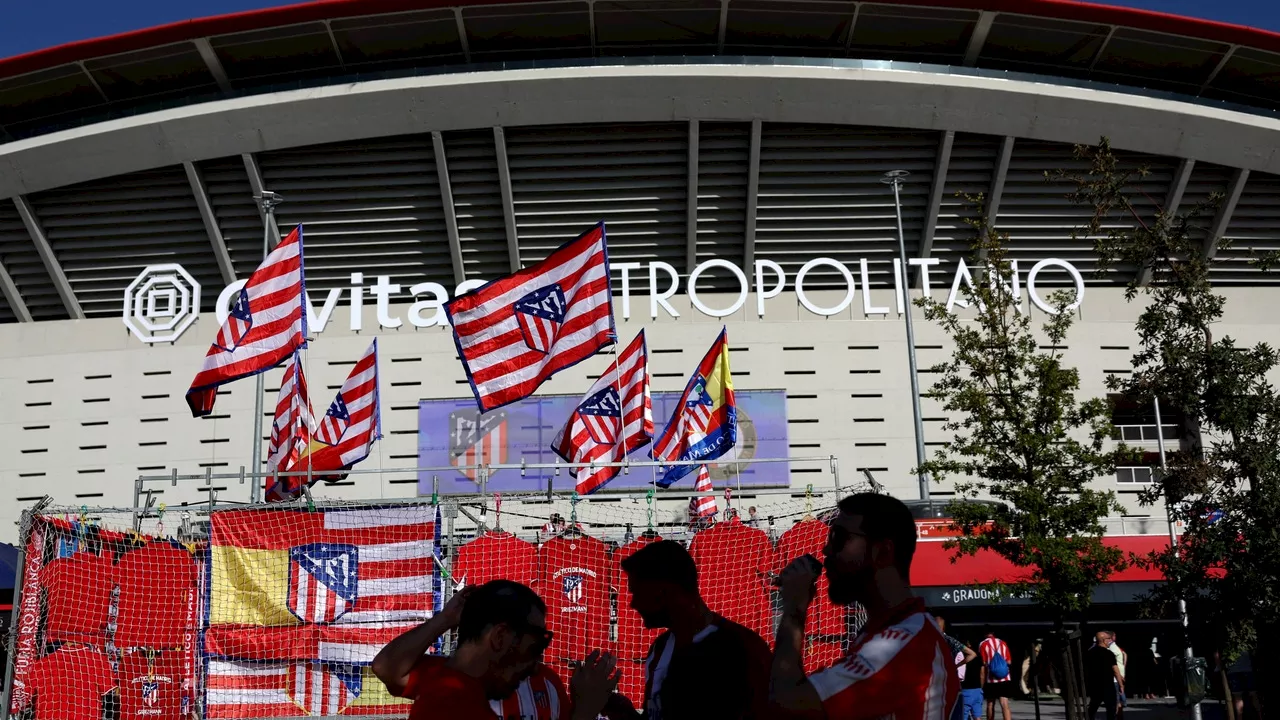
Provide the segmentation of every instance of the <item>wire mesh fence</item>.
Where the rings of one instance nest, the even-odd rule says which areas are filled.
[[[623,492],[587,497],[561,492],[478,494],[356,502],[303,498],[286,504],[199,504],[173,509],[153,502],[136,508],[40,507],[25,514],[21,528],[22,566],[9,645],[4,709],[13,717],[154,717],[159,718],[404,717],[409,705],[389,693],[369,668],[374,655],[388,640],[428,619],[462,586],[500,578],[516,580],[534,588],[548,605],[547,621],[556,636],[543,661],[567,680],[576,662],[597,647],[617,654],[624,674],[620,690],[638,702],[643,691],[643,659],[654,636],[632,609],[619,562],[658,537],[685,543],[699,567],[701,590],[711,608],[771,639],[776,613],[772,579],[785,563],[802,553],[819,551],[826,532],[821,518],[843,495],[863,487],[756,490],[738,496],[729,488],[717,489],[715,517],[692,517],[687,506],[697,492]],[[806,660],[816,665],[837,658],[862,614],[820,603],[812,617]],[[437,651],[449,652],[447,636]]]

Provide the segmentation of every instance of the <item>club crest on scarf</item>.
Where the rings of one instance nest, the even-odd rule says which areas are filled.
[[[531,349],[544,354],[549,354],[564,321],[567,304],[564,293],[558,284],[552,284],[529,293],[515,302],[513,308],[526,344]]]
[[[358,549],[355,545],[314,543],[290,548],[289,583],[287,605],[289,611],[304,622],[321,623],[333,622],[354,608],[358,595]]]
[[[226,324],[220,329],[214,344],[225,352],[232,352],[238,347],[240,343],[253,327],[253,318],[250,306],[248,291],[242,289],[229,313]]]
[[[594,442],[604,445],[612,445],[616,443],[621,430],[622,410],[618,393],[615,387],[606,387],[585,400],[579,407],[585,427]]]

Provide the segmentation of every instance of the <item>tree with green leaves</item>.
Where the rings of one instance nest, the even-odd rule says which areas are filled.
[[[1166,616],[1176,599],[1187,598],[1193,623],[1203,629],[1202,637],[1229,660],[1255,647],[1265,650],[1253,658],[1257,677],[1270,677],[1276,647],[1280,647],[1280,395],[1269,379],[1280,363],[1276,350],[1265,343],[1243,344],[1214,329],[1223,320],[1227,299],[1212,286],[1210,270],[1227,241],[1209,235],[1200,219],[1220,201],[1219,195],[1185,213],[1141,212],[1129,192],[1133,179],[1149,172],[1148,167],[1126,167],[1104,138],[1097,147],[1077,146],[1076,157],[1087,162],[1087,171],[1058,174],[1077,183],[1071,200],[1093,209],[1092,221],[1083,231],[1093,237],[1103,271],[1128,272],[1126,298],[1145,304],[1136,327],[1139,343],[1130,377],[1110,379],[1110,387],[1140,402],[1160,401],[1164,413],[1180,419],[1181,443],[1167,458],[1168,471],[1140,498],[1144,504],[1163,504],[1185,530],[1179,546],[1147,559],[1170,579],[1150,595],[1148,609]],[[1263,271],[1274,265],[1275,256],[1259,255],[1253,261]]]
[[[1113,475],[1116,465],[1130,457],[1125,446],[1114,443],[1110,404],[1103,398],[1081,399],[1079,370],[1064,364],[1063,353],[1077,303],[1073,292],[1056,292],[1049,301],[1053,311],[1037,326],[1017,289],[1006,238],[981,220],[974,220],[973,265],[981,267],[977,281],[964,286],[964,303],[973,319],[951,313],[941,301],[919,299],[926,319],[936,324],[951,340],[953,356],[931,369],[941,376],[928,391],[949,414],[950,440],[921,468],[937,481],[954,480],[956,499],[947,507],[962,535],[950,543],[960,556],[992,551],[1024,572],[1013,585],[992,584],[987,588],[999,596],[1025,595],[1052,614],[1059,628],[1088,608],[1093,590],[1126,563],[1120,550],[1103,543],[1103,519],[1121,511],[1113,492],[1095,487],[1095,479]],[[983,218],[981,195],[967,198],[979,207],[978,218]],[[1071,691],[1067,707],[1077,707],[1078,697]],[[1065,653],[1065,638],[1056,650]],[[988,498],[996,503],[970,502]]]

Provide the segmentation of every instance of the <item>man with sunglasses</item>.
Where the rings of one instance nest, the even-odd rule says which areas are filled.
[[[960,691],[952,655],[938,627],[909,587],[910,567],[916,544],[916,525],[905,504],[887,495],[860,493],[843,499],[830,523],[824,563],[807,554],[789,563],[778,579],[783,610],[777,632],[770,684],[771,700],[783,711],[804,716],[857,720],[884,717],[900,720],[946,720]],[[830,600],[837,605],[861,604],[867,611],[867,624],[854,640],[845,657],[827,669],[806,678],[802,664],[805,622],[817,580],[824,568],[828,575]]]
[[[459,591],[441,613],[389,643],[373,660],[372,670],[394,696],[414,699],[409,719],[490,720],[515,717],[520,720],[594,720],[607,701],[618,681],[612,656],[592,653],[574,675],[571,701],[559,678],[541,662],[542,654],[555,635],[545,627],[545,604],[529,587],[509,580],[497,580]],[[442,634],[456,628],[458,632],[458,648],[452,657],[444,657],[426,654]]]

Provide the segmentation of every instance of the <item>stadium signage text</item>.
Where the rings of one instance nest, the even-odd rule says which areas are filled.
[[[904,272],[898,259],[893,260],[895,287],[893,307],[877,305],[869,292],[871,271],[865,257],[852,267],[832,257],[811,258],[792,276],[774,260],[755,260],[752,279],[737,264],[718,258],[699,263],[683,282],[690,305],[702,315],[720,318],[740,313],[754,290],[756,315],[765,317],[767,300],[779,296],[790,286],[800,304],[813,315],[830,317],[847,312],[860,288],[864,316],[904,313]],[[364,273],[352,272],[348,288],[331,288],[323,298],[307,295],[308,331],[319,334],[328,326],[344,294],[348,300],[348,329],[363,331],[365,301],[374,306],[379,327],[394,330],[407,323],[417,329],[448,325],[443,306],[451,297],[447,287],[432,281],[406,286],[382,275],[367,286]],[[173,342],[198,315],[200,286],[182,269],[172,264],[145,268],[125,293],[124,322],[142,342]],[[669,301],[682,289],[682,278],[676,268],[664,261],[613,263],[610,268],[622,291],[617,299],[623,319],[632,318],[632,290],[647,290],[649,319],[681,316]],[[1023,272],[1013,260],[1008,278],[988,277],[989,282],[1003,282],[1018,298],[1021,309],[1023,295],[1043,313],[1055,312],[1038,284],[1043,273],[1066,274],[1074,286],[1074,300],[1067,311],[1080,306],[1085,290],[1083,276],[1069,261],[1046,257]],[[941,258],[910,258],[908,270],[917,272],[919,294],[933,299],[935,291],[947,291],[947,311],[970,306],[963,289],[974,284],[974,273],[962,258],[950,273],[950,284],[938,283],[946,269]],[[841,275],[844,294],[836,299],[805,288],[814,272]],[[736,281],[736,292],[698,290],[698,280],[712,271]],[[240,279],[223,289],[216,303],[218,324],[225,322],[230,301],[246,282]],[[414,300],[403,318],[392,313],[392,298],[407,292]],[[485,280],[471,279],[453,288],[454,297],[484,285]],[[706,296],[717,295],[714,306]]]

